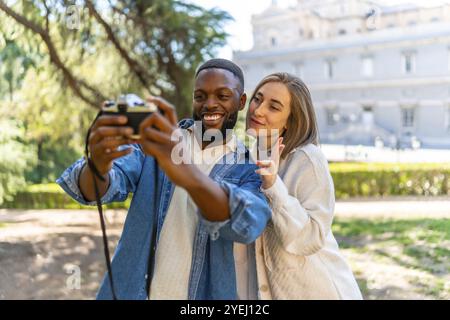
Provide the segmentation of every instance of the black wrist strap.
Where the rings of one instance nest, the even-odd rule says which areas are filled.
[[[157,215],[157,211],[154,207],[154,215],[152,223],[152,229],[150,239],[150,253],[148,259],[147,271],[146,278],[146,287],[147,297],[150,301],[150,290],[153,277],[154,273],[155,260],[156,256],[157,234],[157,226],[158,222]],[[155,163],[154,168],[154,187],[158,189],[158,183],[159,173],[158,164],[156,159],[154,159]]]
[[[110,255],[106,230],[101,199],[96,177],[101,181],[105,181],[105,178],[99,172],[91,158],[88,147],[90,134],[91,133],[92,125],[88,130],[85,142],[85,159],[89,168],[92,172],[96,203],[99,215],[102,233],[104,252],[109,281],[113,299],[117,300],[112,271]],[[147,298],[150,299],[150,292],[151,284],[154,273],[157,238],[157,211],[154,207],[154,215],[152,223],[152,228],[150,238],[150,252],[148,258],[146,281],[146,286]],[[154,159],[155,163],[154,168],[154,187],[158,189],[159,167],[156,159]],[[98,117],[102,115],[102,110],[97,115],[92,124],[94,124]]]
[[[85,159],[90,170],[92,174],[95,193],[96,202],[99,215],[102,233],[104,252],[109,281],[111,289],[113,299],[117,300],[113,278],[108,241],[102,207],[100,194],[97,182],[96,177],[102,181],[105,181],[105,179],[99,172],[89,155],[89,151],[88,146],[90,134],[92,128],[92,124],[88,130],[85,143]],[[94,124],[97,119],[102,113],[101,110],[97,115],[93,123]]]
[[[89,167],[93,172],[97,171],[97,173],[93,174],[93,180],[95,192],[96,203],[99,214],[102,233],[104,252],[109,280],[113,299],[117,300],[113,278],[110,255],[107,236],[105,223],[103,213],[100,195],[97,182],[95,176],[96,176],[103,181],[106,181],[103,177],[99,175],[97,176],[98,171],[97,170],[91,159],[88,158],[87,160]]]

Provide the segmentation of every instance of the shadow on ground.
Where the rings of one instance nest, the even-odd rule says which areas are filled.
[[[102,240],[101,236],[86,235],[74,233],[61,233],[50,235],[43,240],[33,241],[26,240],[11,242],[0,242],[0,299],[93,299],[105,271],[105,262],[103,254]],[[118,240],[118,236],[109,236],[111,253],[114,245]]]
[[[384,220],[350,219],[337,219],[333,226],[333,231],[341,248],[347,256],[351,263],[364,296],[371,299],[410,298],[449,299],[450,295],[450,219]],[[389,280],[388,271],[393,275],[398,272],[400,280],[396,281],[394,276]],[[383,278],[375,273],[382,273],[383,268],[386,273]],[[371,266],[364,260],[371,260]],[[377,264],[379,265],[378,269],[373,266]],[[384,283],[379,279],[385,279]],[[411,292],[405,293],[406,289]]]

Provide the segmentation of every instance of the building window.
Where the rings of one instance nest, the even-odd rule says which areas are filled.
[[[417,24],[416,21],[412,20],[408,22],[408,26],[415,26]]]
[[[410,128],[414,127],[415,119],[415,112],[414,108],[410,107],[406,107],[408,108],[402,108],[402,127],[405,128]]]
[[[368,105],[364,106],[363,105],[362,119],[362,123],[366,126],[372,126],[374,123],[374,116],[373,107],[371,106],[366,106]]]
[[[365,77],[372,77],[374,72],[374,67],[373,58],[371,57],[363,57],[362,59],[361,74]]]
[[[327,125],[331,127],[332,126],[336,125],[340,118],[336,108],[327,108],[326,111],[326,119]]]
[[[364,113],[365,112],[372,113],[373,111],[373,107],[371,106],[366,106],[368,105],[362,107]]]
[[[348,32],[344,29],[340,29],[338,33],[340,35],[344,35]]]
[[[404,74],[411,74],[415,73],[416,67],[416,60],[415,53],[408,52],[410,53],[403,53],[402,58],[402,69]]]
[[[271,37],[271,44],[273,47],[277,45],[277,41],[275,37]]]
[[[335,75],[334,74],[334,67],[335,61],[333,60],[326,60],[324,64],[324,68],[325,78],[328,79],[333,79]]]
[[[395,24],[393,23],[389,23],[387,26],[387,28],[394,28],[395,26]]]
[[[299,31],[299,36],[302,38],[304,36],[304,32],[302,28],[300,28]]]

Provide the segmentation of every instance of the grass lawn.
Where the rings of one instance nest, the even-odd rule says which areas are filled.
[[[450,219],[387,220],[345,219],[334,220],[333,232],[344,254],[347,258],[354,272],[364,296],[370,299],[389,299],[390,295],[397,296],[399,291],[404,291],[403,298],[408,299],[414,298],[435,299],[450,299]]]

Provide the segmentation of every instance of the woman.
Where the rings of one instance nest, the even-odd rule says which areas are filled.
[[[326,160],[318,146],[318,130],[314,111],[309,91],[305,84],[298,78],[286,73],[275,73],[264,78],[257,86],[251,98],[247,118],[247,128],[256,133],[260,141],[267,141],[267,149],[271,149],[271,161],[257,161],[262,180],[262,190],[268,199],[272,208],[272,218],[262,235],[256,242],[256,254],[259,295],[260,299],[362,299],[360,291],[350,268],[339,251],[338,245],[331,231],[335,200],[333,183]],[[263,154],[264,148],[258,148],[259,154]],[[274,132],[279,131],[280,139]]]

